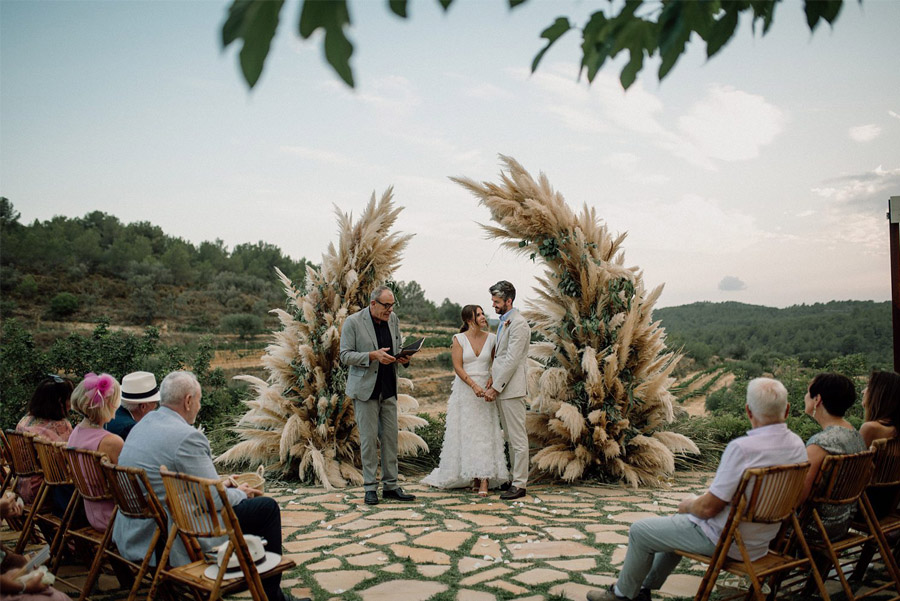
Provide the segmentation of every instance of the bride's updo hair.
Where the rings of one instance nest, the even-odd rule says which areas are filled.
[[[476,318],[477,310],[481,308],[479,305],[470,305],[463,306],[461,313],[462,325],[459,332],[466,332],[469,328],[469,322],[474,320]]]

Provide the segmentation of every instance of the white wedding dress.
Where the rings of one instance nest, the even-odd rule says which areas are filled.
[[[467,487],[471,486],[474,478],[489,479],[491,488],[509,480],[509,476],[504,449],[504,436],[500,425],[497,405],[476,396],[473,389],[456,376],[453,381],[446,414],[446,425],[439,466],[421,481],[432,486],[445,489]],[[491,356],[497,338],[490,332],[479,356],[475,353],[465,334],[459,333],[454,336],[463,349],[463,368],[468,375],[483,388],[490,376]]]

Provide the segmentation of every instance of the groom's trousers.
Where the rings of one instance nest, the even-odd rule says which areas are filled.
[[[526,428],[526,405],[524,396],[515,398],[499,399],[495,401],[498,405],[500,420],[509,448],[512,478],[512,485],[519,488],[526,488],[529,469],[529,446]]]

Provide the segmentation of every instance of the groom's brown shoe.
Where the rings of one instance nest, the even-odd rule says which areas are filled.
[[[510,488],[498,497],[502,500],[512,500],[521,498],[526,495],[526,488],[519,488],[515,486],[510,486]]]

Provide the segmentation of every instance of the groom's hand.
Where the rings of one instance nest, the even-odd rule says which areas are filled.
[[[369,352],[369,358],[370,362],[377,361],[382,364],[389,364],[393,363],[397,360],[389,353],[390,349],[386,347],[377,350]]]
[[[487,402],[492,402],[496,399],[497,393],[497,391],[492,388],[488,388],[484,393],[484,397]]]

